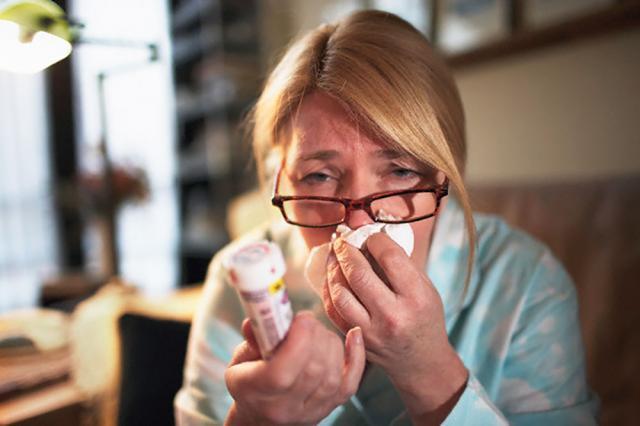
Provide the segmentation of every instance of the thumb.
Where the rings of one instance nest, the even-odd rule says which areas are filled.
[[[355,394],[359,386],[366,364],[366,353],[361,327],[354,327],[347,332],[345,343],[345,364],[343,370],[343,381],[341,389],[342,396],[345,400]]]

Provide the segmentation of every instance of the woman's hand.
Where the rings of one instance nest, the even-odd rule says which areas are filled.
[[[246,341],[239,345],[224,375],[228,389],[235,401],[229,413],[226,424],[316,424],[338,406],[346,402],[357,390],[364,368],[366,359],[361,330],[356,327],[348,331],[344,345],[339,337],[324,326],[309,312],[300,312],[294,319],[288,334],[269,360],[262,360],[249,323],[246,319],[242,327]]]
[[[368,359],[383,368],[401,395],[412,419],[416,420],[425,415],[435,415],[455,403],[467,379],[467,370],[449,343],[445,326],[443,305],[438,292],[422,270],[417,267],[399,246],[384,233],[376,233],[367,239],[366,250],[373,262],[369,261],[362,252],[339,238],[335,242],[327,266],[327,282],[324,289],[323,299],[326,312],[333,322],[343,331],[359,325],[362,329]]]

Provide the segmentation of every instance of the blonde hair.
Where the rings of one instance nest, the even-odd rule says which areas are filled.
[[[343,104],[368,131],[394,148],[408,153],[421,162],[442,171],[449,179],[464,211],[470,249],[465,288],[468,284],[475,252],[476,234],[468,195],[463,182],[466,155],[465,122],[462,104],[458,91],[448,68],[423,35],[407,22],[390,13],[369,10],[356,12],[333,24],[323,24],[291,45],[270,75],[251,115],[253,147],[259,174],[263,180],[270,171],[266,164],[274,150],[284,149],[288,140],[286,132],[288,122],[308,93],[319,91],[329,95]]]

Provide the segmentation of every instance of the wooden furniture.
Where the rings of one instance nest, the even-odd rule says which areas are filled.
[[[71,379],[71,356],[69,346],[39,353],[35,348],[24,347],[11,351],[4,348],[0,356],[0,426],[54,426],[59,425],[72,426],[81,424],[84,409],[85,397]]]
[[[570,42],[586,38],[623,30],[640,25],[640,0],[619,0],[605,8],[597,10],[539,28],[529,28],[525,25],[523,15],[523,0],[510,0],[510,32],[509,36],[469,50],[465,52],[453,54],[448,57],[448,63],[455,69],[460,69],[501,59],[525,52]],[[436,20],[434,29],[438,25]]]
[[[84,396],[70,380],[37,389],[0,402],[0,426],[73,426],[82,424],[84,401]]]

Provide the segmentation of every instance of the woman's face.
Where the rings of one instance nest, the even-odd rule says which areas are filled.
[[[444,174],[420,164],[409,156],[392,150],[381,142],[373,139],[360,129],[338,102],[325,94],[315,92],[306,96],[296,117],[291,122],[290,140],[285,153],[285,160],[280,180],[279,193],[285,195],[318,195],[356,199],[378,192],[428,186],[444,181]],[[411,223],[415,238],[415,247],[411,258],[421,268],[426,262],[435,220],[430,218]],[[298,228],[308,248],[330,241],[336,226],[327,228]],[[355,210],[349,214],[346,223],[352,229],[374,222],[365,211]]]

